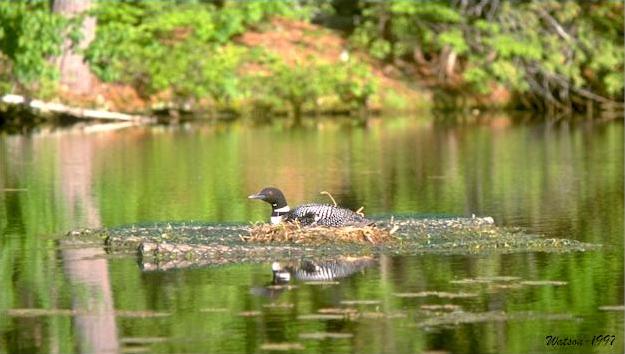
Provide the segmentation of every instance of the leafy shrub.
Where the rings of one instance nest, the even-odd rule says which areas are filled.
[[[289,65],[278,59],[274,58],[268,66],[269,71],[248,81],[254,83],[252,91],[256,97],[264,97],[261,103],[276,106],[287,105],[291,107],[292,113],[296,116],[301,115],[303,108],[307,106],[313,109],[321,98],[328,98],[332,101],[341,102],[349,107],[356,108],[366,108],[369,97],[377,92],[377,82],[367,66],[363,64],[342,63],[336,64],[329,64],[310,59]]]
[[[208,96],[217,102],[223,102],[246,95],[236,69],[247,55],[248,50],[232,43],[232,38],[273,15],[298,16],[305,12],[302,8],[283,2],[257,1],[227,1],[220,9],[211,4],[190,2],[180,4],[165,2],[99,3],[95,11],[98,21],[96,38],[87,51],[86,57],[95,73],[104,81],[128,83],[134,86],[138,92],[146,97],[165,91],[170,91],[172,101],[179,104],[192,102],[197,103]]]
[[[423,2],[401,0],[390,2],[361,2],[363,20],[350,38],[355,45],[369,50],[373,56],[391,61],[399,59],[437,65],[439,72],[445,71],[451,50],[458,60],[461,76],[470,87],[480,92],[487,92],[492,82],[499,82],[518,94],[534,100],[544,100],[560,106],[571,101],[572,95],[584,99],[621,101],[623,96],[623,80],[624,60],[622,3],[608,1],[586,2],[527,1],[519,3],[469,0],[460,2],[438,1]]]
[[[54,14],[49,11],[46,2],[0,2],[0,63],[2,75],[9,79],[0,89],[5,91],[13,90],[10,82],[23,91],[31,91],[41,87],[45,83],[52,82],[58,78],[58,72],[50,59],[54,56],[61,54],[61,47],[63,40],[62,33],[70,28],[72,22]]]
[[[377,92],[378,87],[378,83],[368,67],[363,64],[355,64],[347,63],[339,66],[332,71],[334,74],[334,83],[333,91],[337,93],[341,101],[356,108],[365,108],[370,97]]]

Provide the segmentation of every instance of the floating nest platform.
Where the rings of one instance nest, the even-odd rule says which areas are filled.
[[[111,257],[136,255],[143,270],[162,270],[195,266],[218,265],[233,263],[262,263],[307,257],[313,257],[318,260],[331,260],[343,256],[361,257],[381,254],[406,255],[435,254],[469,255],[497,253],[544,252],[572,252],[598,249],[600,245],[584,243],[575,240],[551,238],[529,233],[523,229],[496,226],[492,218],[416,218],[406,217],[398,219],[377,219],[375,227],[348,227],[344,228],[304,227],[294,224],[269,225],[265,224],[243,225],[173,224],[165,223],[114,228],[72,230],[61,242],[68,247],[104,247]]]
[[[374,245],[394,242],[398,239],[392,236],[395,229],[381,228],[374,226],[366,226],[362,227],[348,226],[339,228],[319,227],[302,227],[298,222],[293,223],[284,223],[276,225],[268,224],[257,224],[252,226],[249,230],[249,234],[240,238],[246,242],[263,243],[281,243],[304,244],[313,245],[342,243],[369,244]]]

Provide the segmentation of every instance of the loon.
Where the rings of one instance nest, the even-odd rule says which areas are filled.
[[[373,223],[357,213],[347,209],[325,204],[306,204],[290,209],[283,194],[279,189],[272,187],[266,187],[257,194],[250,195],[248,199],[259,199],[269,203],[272,207],[271,224],[278,224],[284,221],[297,221],[303,226],[327,226],[331,227],[352,226],[360,226],[373,225]]]

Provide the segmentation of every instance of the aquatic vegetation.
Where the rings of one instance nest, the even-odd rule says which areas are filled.
[[[417,327],[456,326],[460,324],[465,324],[487,322],[523,321],[531,320],[548,321],[567,321],[574,318],[571,314],[565,313],[548,313],[522,312],[508,313],[504,311],[469,312],[459,311],[452,311],[454,312],[442,313],[426,319],[417,323]]]
[[[564,252],[594,250],[601,246],[567,239],[546,238],[516,229],[497,227],[489,217],[475,218],[412,219],[378,220],[377,227],[349,227],[336,229],[324,228],[301,228],[295,224],[260,224],[251,226],[237,225],[164,224],[147,227],[135,226],[111,229],[83,229],[69,232],[63,243],[90,246],[105,244],[111,254],[139,255],[140,262],[144,270],[161,270],[196,266],[251,262],[256,263],[269,263],[282,259],[292,259],[312,257],[320,261],[352,256],[357,257],[376,255],[381,253],[396,254],[417,254],[430,253],[453,254],[480,254],[498,252],[503,253],[535,251],[540,252]],[[486,283],[494,281],[512,281],[512,278],[481,278],[472,280],[457,280],[458,283]]]
[[[523,288],[543,286],[564,286],[568,284],[566,281],[552,280],[545,279],[537,280],[525,280],[519,277],[511,276],[492,276],[488,277],[467,278],[459,280],[453,280],[449,283],[467,286],[474,288],[477,286],[484,288],[489,292],[495,292],[509,290],[518,290]]]
[[[478,284],[483,283],[487,284],[495,282],[510,282],[515,281],[521,278],[514,276],[490,276],[488,277],[465,278],[464,279],[456,280],[451,281],[451,283],[456,284]]]
[[[203,308],[198,311],[202,312],[213,313],[219,313],[228,312],[231,310],[224,308]]]
[[[339,314],[306,314],[308,315],[303,315],[297,316],[298,321],[299,320],[341,320],[345,319],[345,315]]]
[[[13,308],[15,309],[10,309],[5,313],[9,316],[14,317],[34,317],[57,316],[78,316],[93,315],[95,312],[84,311],[72,309],[42,308]],[[116,310],[115,315],[121,318],[141,318],[164,317],[170,316],[171,314],[166,312],[146,311],[138,311]]]
[[[461,309],[461,306],[454,304],[440,304],[442,305],[436,304],[426,304],[420,306],[420,309],[426,311],[436,312],[445,311],[457,311]]]
[[[433,291],[421,291],[423,292],[409,293],[396,293],[392,295],[402,298],[425,297],[433,297],[454,299],[455,298],[466,298],[475,297],[479,294],[473,293],[460,292],[456,293],[445,292]]]
[[[378,300],[342,300],[340,303],[344,305],[379,305],[381,302]]]
[[[261,351],[262,350],[275,351],[286,351],[299,350],[303,350],[305,349],[303,345],[299,343],[265,343],[260,346]]]
[[[520,283],[521,285],[538,286],[543,286],[547,285],[560,286],[566,285],[567,283],[568,282],[564,281],[544,280],[529,280],[525,281],[521,281]]]
[[[617,305],[613,306],[601,306],[600,305],[599,310],[606,311],[617,311],[621,312],[625,311],[625,306],[623,305]]]
[[[358,312],[358,310],[357,309],[348,307],[349,308],[322,308],[317,311],[318,313],[323,314],[335,314],[348,315],[352,315]],[[381,302],[377,302],[378,304]]]
[[[131,344],[135,345],[140,344],[148,344],[161,343],[166,341],[169,339],[166,337],[126,337],[121,339],[122,343],[127,344]]]
[[[295,305],[292,303],[272,303],[270,304],[264,304],[263,306],[264,308],[279,309],[290,309],[294,308]]]
[[[354,336],[352,333],[328,332],[312,332],[308,333],[300,333],[298,338],[305,339],[317,340],[334,339],[348,339]]]

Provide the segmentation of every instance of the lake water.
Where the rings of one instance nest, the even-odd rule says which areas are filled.
[[[27,135],[0,135],[0,353],[138,352],[249,353],[288,349],[317,353],[510,352],[623,352],[623,310],[604,306],[623,306],[623,213],[623,122],[524,122],[503,115],[450,122],[426,117],[386,117],[359,124],[347,119],[319,119],[294,128],[284,121],[261,124],[240,122],[171,127],[155,126],[89,134],[61,130]],[[311,285],[293,278],[290,287],[272,287],[271,264],[244,264],[159,271],[142,271],[133,255],[107,257],[102,249],[64,244],[63,235],[74,228],[174,222],[246,223],[268,219],[270,210],[266,204],[245,198],[268,184],[281,187],[292,206],[307,201],[329,201],[319,191],[329,191],[341,205],[356,209],[363,205],[366,215],[492,216],[499,225],[522,227],[550,238],[565,238],[604,245],[601,250],[586,252],[462,255],[380,256],[373,259],[372,265],[336,282]],[[426,291],[470,294],[462,299],[416,295]],[[461,279],[490,278],[483,283],[463,283]],[[558,337],[560,345],[547,344],[547,336]],[[554,283],[519,283],[550,280]]]

